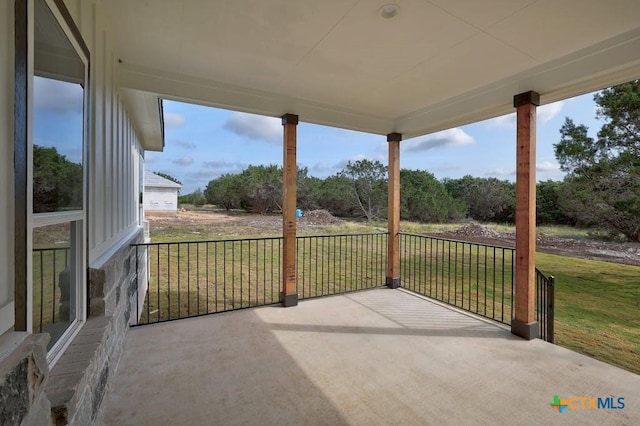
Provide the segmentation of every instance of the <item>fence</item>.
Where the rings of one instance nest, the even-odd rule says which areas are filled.
[[[515,253],[515,249],[409,234],[401,234],[401,256],[400,279],[402,287],[415,292],[460,308],[508,325],[513,315],[514,273],[513,265]]]
[[[70,260],[70,250],[67,246],[62,248],[33,248],[33,284],[33,333],[39,333],[49,331],[50,325],[59,322],[69,322],[69,273],[68,268]]]
[[[144,306],[137,306],[138,325],[279,303],[281,299],[282,238],[268,238],[135,244],[137,260],[141,249],[146,251],[148,277],[137,277],[147,280],[148,286]],[[401,234],[400,249],[400,275],[401,287],[505,324],[510,324],[513,314],[515,281],[514,270],[515,249],[411,234]],[[298,298],[305,299],[382,286],[385,282],[387,254],[387,233],[300,237],[296,239],[296,270]],[[540,271],[536,271],[536,318],[539,322],[541,338],[553,342],[553,277],[546,278]]]
[[[513,317],[515,286],[514,264],[515,252],[513,248],[503,247],[410,234],[401,234],[400,248],[401,252],[400,280],[402,287],[415,292],[498,322],[509,325]],[[553,277],[548,278],[536,269],[536,318],[539,322],[539,338],[553,342]]]
[[[539,325],[539,338],[554,344],[554,291],[555,279],[552,275],[548,277],[536,268],[536,319]]]
[[[165,321],[214,313],[280,303],[281,279],[282,238],[258,238],[250,239],[135,244],[137,260],[142,249],[147,253],[147,277],[137,277],[148,281],[147,297],[143,306],[137,306],[138,325]],[[341,235],[298,237],[296,242],[297,250],[296,268],[299,298],[304,299],[376,287],[384,284],[386,263],[386,234]]]

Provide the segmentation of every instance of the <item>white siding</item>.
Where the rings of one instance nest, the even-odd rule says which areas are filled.
[[[112,249],[139,226],[138,208],[140,187],[137,175],[142,150],[135,131],[117,91],[117,58],[113,52],[111,30],[105,20],[106,14],[101,3],[97,3],[78,0],[66,0],[66,5],[77,24],[90,51],[91,71],[90,75],[92,120],[90,126],[89,191],[88,216],[89,260],[90,264]]]
[[[172,188],[168,188],[146,187],[144,194],[144,207],[145,211],[150,213],[157,212],[170,212],[177,213],[177,189]]]
[[[0,205],[0,334],[13,326],[14,262],[14,213],[12,201],[14,198],[13,151],[14,137],[13,132],[14,128],[13,124],[14,112],[13,106],[14,92],[14,16],[13,1],[0,1],[0,8],[0,200],[4,200]]]

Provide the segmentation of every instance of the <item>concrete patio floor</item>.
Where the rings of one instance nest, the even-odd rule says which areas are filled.
[[[527,341],[514,337],[505,328],[401,290],[378,289],[305,301],[294,308],[264,307],[130,329],[122,359],[105,397],[100,418],[107,425],[285,425],[312,425],[535,424],[640,424],[640,376],[540,340]],[[572,397],[624,397],[625,409],[566,409],[562,414],[550,407],[555,394],[564,399]]]

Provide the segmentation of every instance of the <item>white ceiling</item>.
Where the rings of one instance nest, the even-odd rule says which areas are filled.
[[[160,126],[149,119],[149,106],[160,97],[273,116],[294,113],[303,121],[381,134],[400,132],[407,138],[511,112],[513,95],[530,90],[539,91],[544,104],[640,77],[640,0],[203,0],[111,0],[105,3],[115,30],[120,66],[119,80],[136,106],[132,107],[135,119],[141,111],[147,126]],[[393,2],[400,7],[398,15],[389,21],[378,16],[379,7]],[[161,149],[157,133],[144,143],[150,148]]]

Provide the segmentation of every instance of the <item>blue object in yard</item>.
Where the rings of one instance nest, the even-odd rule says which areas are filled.
[[[301,209],[296,209],[296,213],[295,211],[296,218],[298,218],[302,217],[303,213]]]

